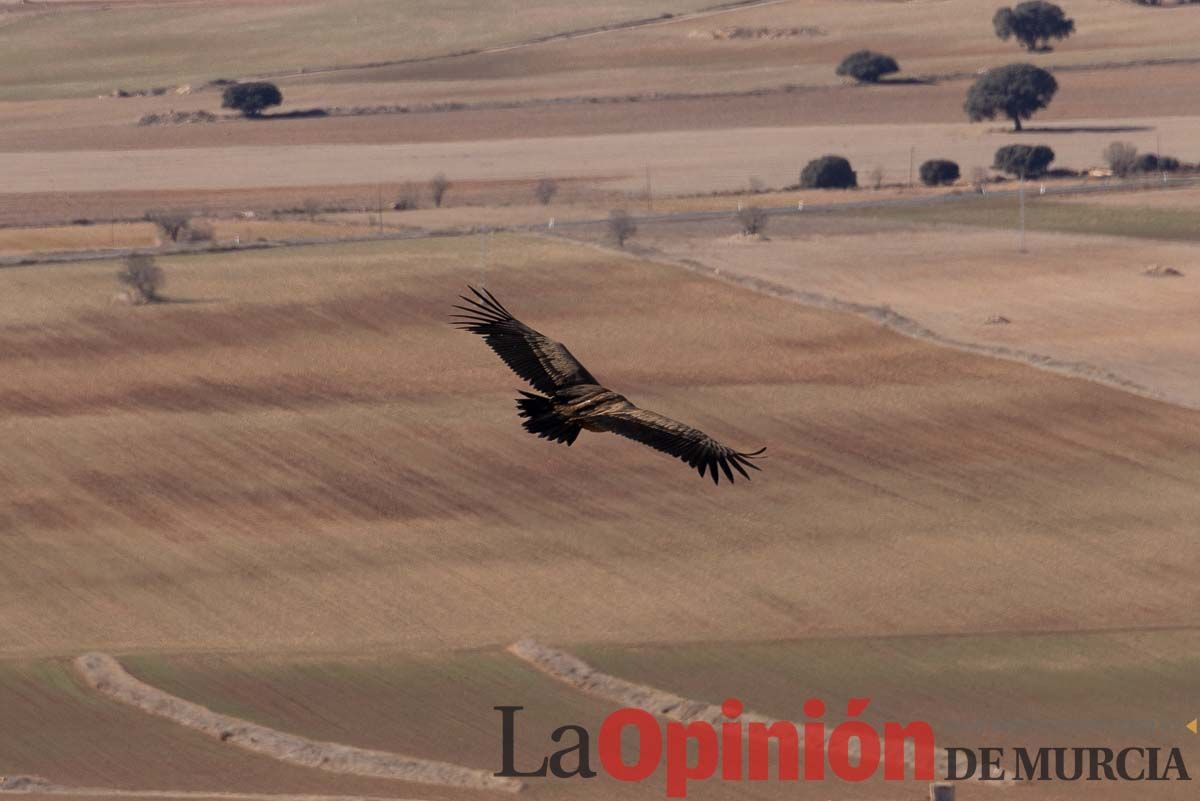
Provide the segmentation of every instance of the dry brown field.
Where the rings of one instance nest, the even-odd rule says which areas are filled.
[[[708,639],[721,630],[742,638],[928,631],[940,604],[956,605],[956,631],[1036,628],[1067,620],[1080,627],[1190,622],[1177,592],[1160,583],[1169,548],[1187,548],[1195,413],[1084,382],[913,341],[843,314],[807,309],[675,270],[559,242],[494,236],[482,269],[478,241],[469,238],[165,258],[170,304],[132,309],[110,305],[114,267],[104,263],[4,270],[5,435],[24,444],[5,465],[12,601],[3,620],[11,653],[69,653],[83,646],[114,649],[436,647],[500,644],[527,634],[562,640],[586,617],[594,640]],[[770,446],[772,455],[761,481],[714,491],[661,455],[601,437],[553,449],[521,432],[511,412],[512,380],[483,346],[446,325],[447,302],[468,282],[485,282],[537,324],[560,335],[606,380],[651,407],[692,420],[742,447]],[[940,598],[889,599],[889,583],[933,581],[955,556],[994,560]],[[53,579],[64,564],[74,566],[63,579],[98,594],[65,604]],[[606,610],[594,603],[615,574],[624,576],[622,598]],[[1137,608],[1100,590],[1106,578],[1140,594]],[[584,473],[598,483],[595,497],[580,500],[572,487]],[[1061,562],[1068,541],[1104,543]],[[900,557],[908,567],[902,579],[889,568]],[[620,357],[631,349],[647,353],[634,364]],[[1080,468],[1093,477],[1085,486],[1072,481]],[[738,575],[714,587],[705,576]],[[1086,526],[1069,514],[1087,508]]]

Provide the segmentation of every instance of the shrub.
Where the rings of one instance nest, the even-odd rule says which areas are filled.
[[[1066,18],[1062,8],[1044,0],[1031,0],[1017,4],[1014,8],[999,8],[993,18],[993,25],[997,36],[1006,42],[1012,36],[1030,52],[1039,49],[1048,50],[1050,39],[1064,39],[1075,31],[1073,19]]]
[[[190,243],[211,242],[215,240],[215,231],[212,225],[204,222],[190,223],[181,234],[181,238],[185,241]]]
[[[418,209],[420,206],[418,187],[411,183],[408,183],[401,186],[397,199],[394,203],[392,208],[397,211],[412,210]]]
[[[755,206],[740,208],[737,213],[736,218],[741,230],[744,235],[761,235],[767,226],[768,215],[762,208]]]
[[[1145,153],[1137,156],[1134,162],[1133,168],[1135,172],[1147,173],[1150,172],[1155,172],[1159,170],[1159,160],[1156,154],[1149,153]]]
[[[1055,155],[1052,149],[1043,145],[1034,146],[1018,144],[1001,147],[996,151],[994,161],[993,168],[1018,177],[1031,178],[1036,178],[1044,175],[1049,165],[1054,160]]]
[[[222,107],[236,110],[248,117],[258,117],[266,107],[281,105],[282,101],[282,94],[275,84],[267,82],[236,83],[224,89]]]
[[[1177,158],[1169,156],[1160,156],[1158,160],[1158,170],[1165,172],[1175,172],[1181,170],[1181,163]]]
[[[853,188],[857,186],[857,177],[848,160],[843,157],[835,155],[826,155],[809,162],[803,169],[800,175],[800,187],[805,188]]]
[[[1133,172],[1136,166],[1137,158],[1137,149],[1133,144],[1125,142],[1111,142],[1101,154],[1115,176],[1124,177]]]
[[[608,220],[608,229],[610,234],[620,247],[624,246],[625,242],[637,232],[637,226],[628,213],[621,209],[611,210]]]
[[[1030,118],[1036,111],[1046,107],[1057,90],[1057,82],[1049,72],[1030,64],[1012,64],[990,70],[978,79],[969,89],[963,107],[972,122],[987,119],[993,119],[998,115],[1006,116],[1013,121],[1015,130],[1020,131],[1022,127],[1021,120]]]
[[[534,194],[539,203],[543,205],[548,205],[558,191],[558,183],[552,179],[544,178],[537,182],[534,188]]]
[[[165,282],[164,273],[151,256],[140,254],[127,256],[123,269],[117,275],[119,281],[128,287],[134,301],[140,303],[151,303],[164,301],[160,291]]]
[[[950,185],[957,181],[960,176],[960,169],[957,163],[949,160],[939,159],[926,160],[920,165],[919,174],[922,183],[927,186]]]
[[[849,76],[861,83],[873,83],[878,81],[881,76],[899,71],[899,66],[895,59],[890,56],[868,50],[860,50],[846,56],[836,69],[836,74],[842,76]]]
[[[444,174],[439,173],[430,181],[430,187],[432,198],[436,207],[440,208],[446,193],[451,185],[449,181]]]

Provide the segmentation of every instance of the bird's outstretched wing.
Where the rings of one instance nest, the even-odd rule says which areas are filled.
[[[564,345],[550,339],[516,319],[486,289],[480,290],[468,286],[475,298],[460,296],[468,305],[454,305],[464,314],[454,314],[456,327],[483,336],[487,344],[516,374],[547,395],[553,395],[560,389],[574,385],[598,383]]]
[[[630,403],[624,408],[589,416],[588,421],[597,427],[642,443],[679,459],[698,470],[702,477],[709,471],[715,485],[719,482],[718,467],[722,470],[729,481],[733,483],[734,477],[730,466],[749,481],[749,475],[744,468],[761,469],[751,462],[764,452],[765,448],[749,453],[737,452],[715,440],[699,430],[651,411],[639,408]]]

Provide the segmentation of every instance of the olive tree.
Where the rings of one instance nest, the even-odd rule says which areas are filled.
[[[1002,115],[1012,120],[1016,131],[1022,130],[1022,119],[1028,119],[1037,111],[1047,106],[1058,89],[1057,81],[1049,72],[1031,64],[1016,63],[992,69],[981,76],[969,89],[964,104],[964,109],[972,122],[986,119],[990,120]]]
[[[956,162],[943,159],[933,159],[926,161],[920,165],[919,174],[922,183],[927,186],[950,185],[960,178],[960,168]]]
[[[222,99],[222,107],[237,110],[247,117],[258,117],[265,108],[280,105],[282,101],[282,94],[275,84],[268,82],[246,82],[233,84],[225,88]]]
[[[836,69],[836,74],[842,76],[849,76],[861,83],[876,83],[881,76],[899,71],[899,66],[894,57],[868,50],[860,50],[846,56]]]
[[[857,176],[850,163],[845,157],[834,155],[826,155],[809,162],[803,169],[800,175],[800,187],[805,188],[852,188],[857,187]]]
[[[1062,8],[1055,4],[1044,0],[1031,0],[1017,4],[1014,8],[1004,7],[997,10],[993,18],[993,25],[997,36],[1005,41],[1013,37],[1029,51],[1049,49],[1049,39],[1063,39],[1071,35],[1075,30],[1074,21],[1066,17]]]
[[[1054,151],[1049,147],[1042,145],[1033,146],[1021,144],[1014,144],[1001,147],[995,153],[993,168],[1007,173],[1014,176],[1025,178],[1037,178],[1044,174],[1055,157]]]

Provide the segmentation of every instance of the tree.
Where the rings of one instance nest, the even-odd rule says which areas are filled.
[[[919,174],[922,183],[928,186],[951,185],[960,178],[960,169],[958,164],[950,160],[934,159],[926,161],[920,165]]]
[[[164,273],[151,256],[143,254],[133,254],[126,258],[124,267],[118,274],[118,280],[129,288],[132,301],[136,303],[154,303],[163,301],[160,291],[165,282]]]
[[[737,221],[744,235],[761,235],[765,229],[768,218],[766,211],[756,205],[739,209],[736,216]]]
[[[1073,19],[1066,18],[1062,8],[1044,0],[1031,0],[1017,4],[1013,8],[1004,7],[997,10],[993,18],[993,25],[997,36],[1006,42],[1012,36],[1029,51],[1049,49],[1049,39],[1066,39],[1075,29]]]
[[[1049,165],[1054,160],[1055,155],[1052,149],[1043,145],[1034,146],[1018,144],[1004,146],[998,149],[995,154],[993,168],[1018,177],[1027,178],[1037,178],[1045,173]]]
[[[624,209],[616,209],[611,211],[608,220],[608,226],[610,234],[620,247],[624,247],[625,242],[637,232],[637,226],[630,216]]]
[[[1125,177],[1134,171],[1137,158],[1137,149],[1133,144],[1126,142],[1112,142],[1104,150],[1102,156],[1114,174],[1119,177]]]
[[[266,107],[281,105],[282,101],[282,94],[275,84],[268,82],[247,82],[230,85],[224,89],[222,107],[237,110],[247,117],[258,117]]]
[[[987,119],[994,119],[999,113],[1012,120],[1016,131],[1022,130],[1021,120],[1030,118],[1036,111],[1046,107],[1058,89],[1056,79],[1048,72],[1033,65],[1017,63],[990,70],[979,78],[969,89],[963,108],[972,122]]]
[[[534,194],[537,200],[543,205],[548,205],[558,191],[558,183],[552,179],[543,178],[535,185]]]
[[[443,173],[439,173],[430,181],[430,188],[435,207],[441,208],[443,199],[451,184],[447,178]]]
[[[860,50],[846,56],[836,69],[836,74],[842,76],[849,76],[861,83],[876,83],[881,76],[899,71],[899,66],[895,59],[890,56],[868,50]]]
[[[189,217],[183,213],[164,209],[145,211],[145,219],[158,227],[162,234],[173,242],[178,242],[189,227]]]
[[[835,155],[825,155],[808,163],[803,169],[800,175],[800,187],[805,188],[853,188],[857,186],[857,176],[851,167],[850,162],[843,157]]]

